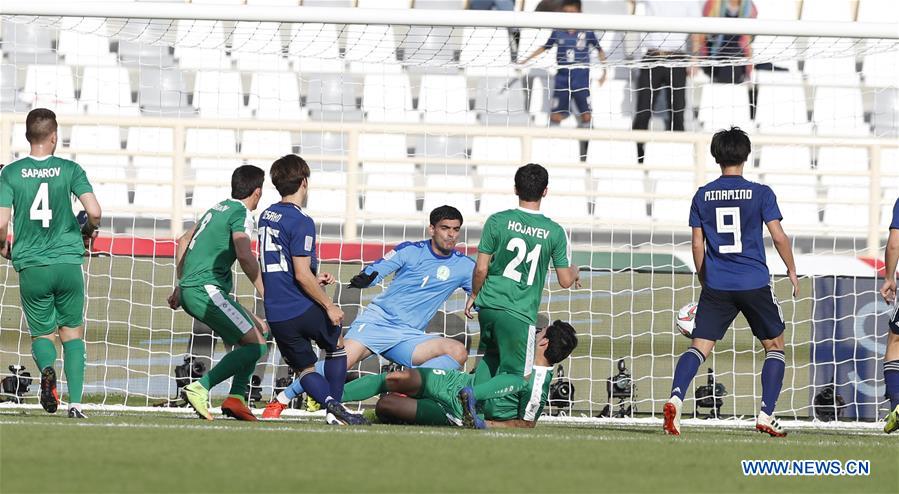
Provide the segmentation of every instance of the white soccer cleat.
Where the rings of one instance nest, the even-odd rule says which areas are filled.
[[[663,429],[666,434],[678,436],[680,435],[680,419],[682,407],[683,404],[681,399],[676,396],[672,396],[664,406],[663,410],[664,416]]]
[[[756,429],[759,432],[766,433],[773,437],[785,437],[787,433],[774,416],[770,416],[765,413],[760,411],[757,418]]]

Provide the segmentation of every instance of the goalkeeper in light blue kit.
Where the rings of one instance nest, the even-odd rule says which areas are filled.
[[[459,369],[467,359],[467,352],[463,344],[455,340],[424,332],[431,319],[451,295],[460,288],[470,295],[474,261],[455,249],[464,219],[456,208],[444,205],[434,209],[430,215],[429,240],[401,243],[379,260],[364,269],[350,281],[350,287],[365,288],[375,285],[393,273],[395,277],[386,290],[372,301],[350,327],[344,338],[348,369],[375,353],[404,367],[419,367],[452,370]],[[299,380],[295,381],[267,405],[263,418],[278,418],[291,401],[304,392]],[[321,374],[325,365],[321,361],[316,364],[316,370]]]

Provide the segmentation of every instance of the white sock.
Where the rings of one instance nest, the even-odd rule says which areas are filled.
[[[289,404],[291,400],[289,399],[284,391],[282,391],[276,396],[276,400],[280,403],[284,405],[285,405]]]

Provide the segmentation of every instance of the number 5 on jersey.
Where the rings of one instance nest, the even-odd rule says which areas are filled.
[[[48,183],[44,182],[40,184],[40,185],[29,211],[29,218],[33,221],[41,221],[42,228],[49,228],[53,216],[52,211],[49,207]]]

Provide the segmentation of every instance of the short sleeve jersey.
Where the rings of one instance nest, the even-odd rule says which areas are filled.
[[[899,229],[899,199],[894,203],[891,223],[889,227],[891,229]]]
[[[484,418],[498,421],[513,420],[517,419],[531,421],[536,421],[541,416],[548,399],[553,372],[551,367],[534,366],[527,384],[517,393],[497,398],[486,400],[483,405]]]
[[[318,260],[316,250],[316,230],[314,221],[295,204],[281,202],[272,205],[260,215],[259,226],[259,248],[262,272],[262,278],[265,289],[264,302],[267,320],[274,322],[286,321],[299,316],[316,303],[305,294],[296,280],[293,257],[310,257],[311,270],[315,274],[318,269]]]
[[[479,252],[492,255],[487,278],[476,298],[476,306],[483,308],[505,310],[518,319],[532,325],[536,323],[537,315],[550,262],[557,268],[566,268],[570,266],[567,237],[562,227],[540,213],[519,208],[499,212],[490,216],[486,222],[478,248]]]
[[[600,47],[599,42],[595,34],[591,31],[579,31],[571,32],[567,30],[554,30],[544,44],[544,48],[548,50],[554,45],[558,46],[556,57],[558,65],[562,66],[569,65],[584,65],[590,63],[590,53],[591,49]]]
[[[232,267],[236,259],[236,250],[231,236],[235,233],[245,233],[252,238],[254,231],[254,220],[252,215],[242,202],[230,198],[215,205],[203,214],[197,226],[184,257],[180,287],[198,287],[212,284],[226,292],[231,292],[233,285]]]
[[[85,251],[79,225],[73,212],[72,203],[73,196],[80,196],[93,190],[84,170],[75,162],[57,157],[33,158],[29,156],[7,165],[0,173],[0,206],[13,208],[13,228],[14,242],[12,252],[13,267],[18,271],[29,267],[59,264],[82,264]]]
[[[770,187],[746,180],[741,176],[723,176],[699,188],[693,198],[689,220],[689,226],[701,228],[706,240],[704,263],[706,285],[716,290],[733,291],[750,290],[760,288],[770,283],[763,238],[763,225],[771,221],[782,219],[775,195]]]

